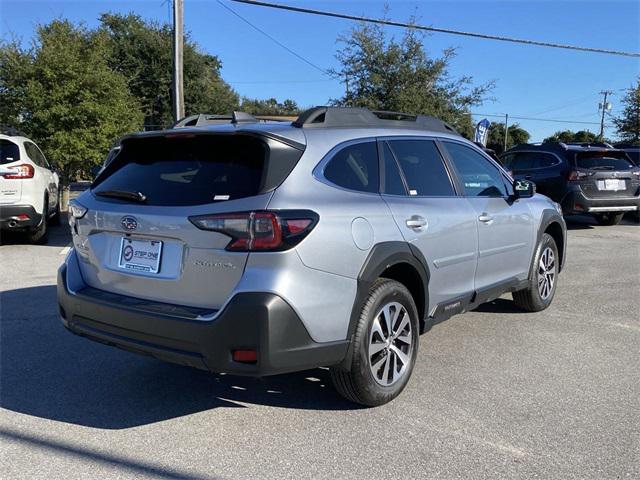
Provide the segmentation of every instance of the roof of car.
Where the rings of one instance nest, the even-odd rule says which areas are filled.
[[[508,153],[520,151],[548,151],[557,153],[560,152],[565,152],[604,151],[617,151],[621,150],[606,143],[575,143],[553,142],[545,142],[547,143],[533,144],[520,144],[513,147],[503,153],[503,155]]]
[[[256,133],[265,134],[302,148],[307,144],[308,138],[323,137],[330,134],[338,141],[353,138],[371,137],[391,134],[400,136],[433,135],[455,139],[463,139],[456,130],[445,122],[434,117],[393,112],[373,111],[364,108],[330,107],[315,107],[304,112],[294,121],[279,121],[267,119],[257,119],[243,112],[234,112],[230,115],[194,115],[178,121],[172,129],[137,133],[128,136],[123,139],[156,136],[186,135],[205,132],[218,133]]]

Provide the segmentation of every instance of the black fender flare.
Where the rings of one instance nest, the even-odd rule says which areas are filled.
[[[426,260],[418,248],[404,241],[390,241],[376,244],[371,249],[357,277],[357,289],[349,321],[347,336],[349,347],[347,354],[341,365],[346,368],[350,365],[353,351],[353,338],[360,313],[373,284],[385,270],[394,265],[405,263],[413,267],[418,273],[423,287],[422,298],[415,299],[421,322],[428,316],[428,289],[430,274]]]
[[[536,236],[536,241],[533,253],[534,257],[539,243],[543,235],[550,225],[557,223],[561,229],[562,235],[561,244],[557,245],[561,259],[558,271],[559,273],[564,267],[566,259],[566,247],[567,241],[566,224],[562,215],[554,209],[547,209],[543,210],[540,222]],[[529,278],[532,278],[534,267],[532,258],[532,261],[529,273]]]

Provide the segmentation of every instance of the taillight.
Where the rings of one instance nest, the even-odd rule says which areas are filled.
[[[570,171],[567,177],[568,182],[569,181],[577,181],[582,179],[588,176],[588,174],[584,172],[578,171]]]
[[[304,210],[285,210],[281,211],[259,211],[193,216],[188,219],[199,229],[218,232],[229,236],[231,240],[225,249],[232,251],[280,251],[288,249],[294,246],[307,236],[317,223],[319,217],[315,212]]]
[[[14,170],[16,173],[5,173],[1,175],[6,179],[24,179],[33,178],[35,171],[33,166],[29,164],[21,164],[21,165],[6,167],[8,169]]]

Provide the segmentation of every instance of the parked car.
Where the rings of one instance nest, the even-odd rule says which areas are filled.
[[[8,131],[0,135],[0,230],[25,233],[30,243],[46,243],[49,223],[58,222],[60,210],[59,199],[59,178],[36,143],[14,131]]]
[[[601,225],[615,225],[619,223],[625,212],[632,212],[640,210],[640,168],[631,162],[626,152],[614,148],[607,144],[575,144],[558,142],[529,145],[518,145],[500,156],[505,168],[509,170],[515,179],[527,179],[536,183],[537,191],[560,203],[564,214],[592,214]]]
[[[617,147],[615,148],[625,151],[629,157],[634,163],[636,166],[640,166],[640,146],[636,145],[624,144],[615,146]]]
[[[565,224],[557,204],[534,192],[531,181],[513,181],[499,164],[445,123],[434,118],[347,108],[317,107],[306,111],[293,123],[260,123],[234,115],[231,124],[142,133],[123,138],[121,152],[72,205],[71,227],[74,246],[58,273],[58,299],[62,324],[72,332],[97,341],[170,361],[216,372],[261,376],[329,366],[336,389],[350,401],[377,406],[395,398],[406,385],[415,364],[420,334],[432,324],[512,291],[515,304],[528,311],[541,311],[551,304],[565,257]]]

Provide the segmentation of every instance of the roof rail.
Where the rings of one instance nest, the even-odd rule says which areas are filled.
[[[606,142],[566,142],[566,145],[573,146],[579,146],[587,148],[592,147],[610,148],[614,148],[610,143]]]
[[[334,107],[320,106],[309,109],[302,113],[292,125],[298,128],[317,128],[348,127],[354,128],[361,127],[372,127],[385,128],[392,127],[436,131],[460,135],[452,126],[441,120],[431,116],[385,111],[373,111],[365,108],[353,107]]]
[[[260,120],[245,112],[234,111],[229,115],[201,114],[191,115],[180,120],[174,124],[171,128],[176,128],[223,124],[255,123],[259,123]]]

